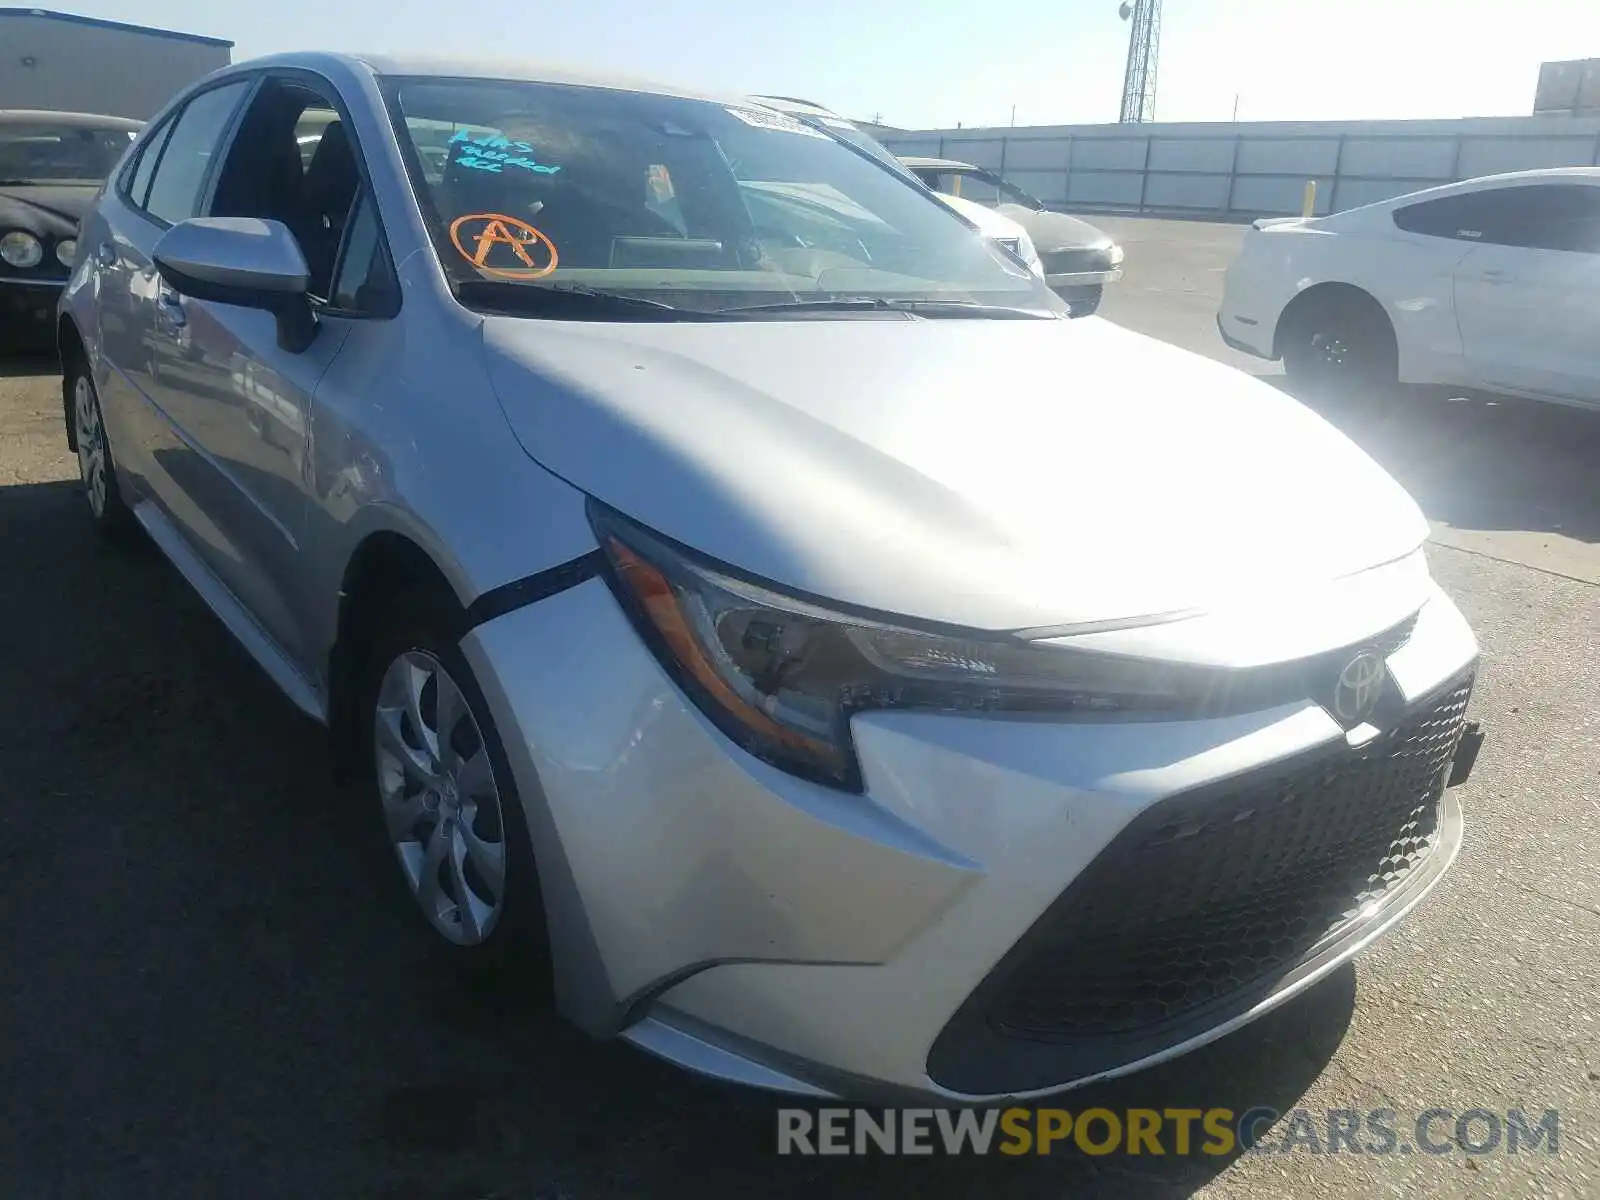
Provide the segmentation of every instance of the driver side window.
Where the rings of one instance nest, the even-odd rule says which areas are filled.
[[[327,304],[332,298],[335,266],[363,184],[355,142],[330,99],[314,88],[296,81],[268,78],[250,104],[218,175],[208,215],[264,218],[279,221],[289,229],[299,244],[310,271],[309,295]]]

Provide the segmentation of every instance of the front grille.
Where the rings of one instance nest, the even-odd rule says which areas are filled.
[[[1024,942],[1018,964],[989,990],[985,1014],[989,1027],[1004,1037],[1052,1043],[1156,1034],[1161,1026],[1287,972],[1404,881],[1432,850],[1444,775],[1462,731],[1471,685],[1470,679],[1402,721],[1392,734],[1362,749],[1315,755],[1288,773],[1244,777],[1221,790],[1211,788],[1166,800],[1137,817],[1080,876]]]
[[[1390,656],[1408,644],[1418,620],[1418,614],[1414,614],[1401,623],[1375,636],[1369,643],[1386,657]]]

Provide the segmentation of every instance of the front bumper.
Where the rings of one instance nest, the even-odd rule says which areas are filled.
[[[1460,811],[1440,787],[1460,732],[1477,644],[1453,604],[1434,588],[1404,643],[1387,657],[1398,728],[1448,704],[1406,779],[1416,793],[1364,809],[1359,786],[1339,792],[1344,823],[1325,836],[1362,842],[1348,873],[1394,876],[1385,887],[1350,884],[1351,918],[1280,904],[1295,929],[1272,933],[1264,974],[1230,954],[1177,956],[1158,968],[1132,960],[1170,945],[1176,932],[1210,921],[1199,948],[1229,946],[1252,927],[1223,928],[1230,905],[1262,902],[1262,889],[1294,887],[1264,865],[1254,876],[1219,847],[1181,860],[1187,884],[1140,870],[1205,828],[1208,811],[1288,852],[1315,834],[1294,821],[1329,807],[1317,772],[1405,740],[1395,731],[1358,746],[1311,701],[1249,714],[1176,722],[1061,723],[912,713],[866,713],[853,721],[866,794],[847,795],[785,775],[737,750],[684,699],[639,641],[602,582],[593,580],[473,630],[464,643],[508,748],[538,854],[562,1011],[595,1034],[615,1034],[702,1073],[800,1094],[935,1098],[958,1103],[1040,1095],[1146,1066],[1223,1035],[1314,983],[1401,917],[1437,881],[1460,845]],[[1100,912],[1096,975],[1081,971],[1086,917]],[[1261,885],[1220,895],[1205,882],[1253,880]],[[1294,783],[1279,791],[1260,782],[1269,776]],[[1357,872],[1369,842],[1378,857]]]
[[[1235,316],[1231,318],[1236,324],[1238,333],[1230,332],[1223,311],[1218,311],[1215,319],[1219,335],[1225,344],[1234,350],[1267,360],[1274,359],[1269,339],[1264,341],[1264,332],[1258,324],[1252,320]]]
[[[65,285],[66,280],[18,279],[0,275],[0,330],[4,331],[0,345],[9,344],[14,339],[31,341],[41,339],[50,340],[53,336],[57,305]]]
[[[1123,276],[1121,267],[1109,269],[1091,271],[1060,273],[1050,273],[1045,276],[1047,285],[1052,288],[1065,287],[1099,286],[1117,282]]]

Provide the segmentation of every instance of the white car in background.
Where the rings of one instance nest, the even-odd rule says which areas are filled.
[[[983,236],[1007,249],[1021,259],[1035,275],[1044,278],[1043,265],[1035,244],[1026,229],[993,209],[972,200],[943,193],[936,193],[939,199],[978,228]]]
[[[1289,377],[1318,388],[1339,383],[1374,389],[1393,382],[1459,386],[1585,406],[1600,405],[1600,345],[1595,314],[1600,295],[1600,166],[1499,174],[1423,191],[1320,218],[1263,219],[1255,222],[1227,276],[1217,325],[1229,346],[1269,359],[1282,359]]]
[[[982,211],[991,217],[1012,222],[1026,232],[1048,286],[1071,305],[1075,315],[1088,315],[1098,309],[1105,285],[1121,279],[1124,250],[1109,235],[1081,218],[1049,210],[1043,202],[995,172],[969,163],[939,158],[901,157],[901,162],[946,202]]]

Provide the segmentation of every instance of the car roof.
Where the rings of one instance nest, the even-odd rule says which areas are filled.
[[[1600,165],[1592,166],[1575,166],[1533,169],[1482,176],[1461,182],[1466,183],[1510,182],[1525,179],[1534,180],[1565,177],[1583,180],[1593,180],[1600,179]]]
[[[1513,186],[1521,183],[1570,181],[1577,183],[1600,183],[1600,165],[1533,169],[1474,177],[1427,190],[1429,194],[1440,196]]]
[[[329,69],[364,72],[374,75],[450,79],[476,79],[557,84],[602,88],[732,104],[742,103],[737,96],[704,92],[661,81],[524,58],[464,56],[460,57],[307,51],[277,54],[242,61],[220,70],[212,77],[270,67],[299,68],[326,73]]]
[[[1480,176],[1404,193],[1321,217],[1320,222],[1331,227],[1342,225],[1354,229],[1359,227],[1358,222],[1421,202],[1538,182],[1600,185],[1600,165],[1533,169]]]
[[[963,170],[971,171],[984,170],[974,164],[961,161],[932,157],[908,156],[900,156],[900,161],[913,170],[918,169],[928,169],[958,171]]]
[[[43,110],[11,109],[0,109],[0,125],[17,124],[48,124],[72,128],[93,128],[126,131],[139,131],[143,126],[143,121],[111,115]]]

